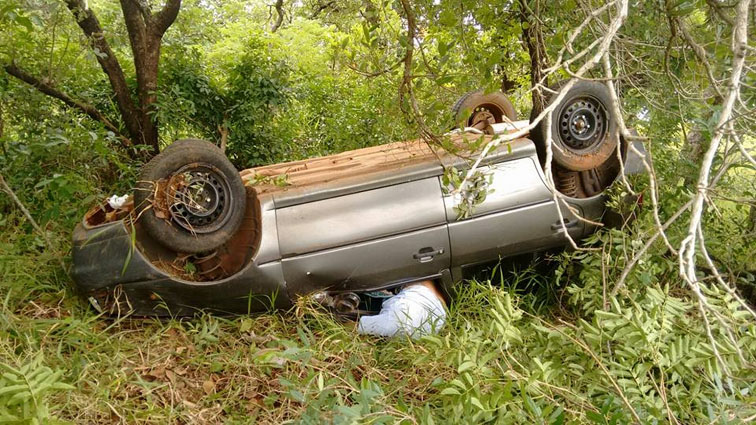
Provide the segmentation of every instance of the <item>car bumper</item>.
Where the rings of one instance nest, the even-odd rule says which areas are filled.
[[[138,315],[169,316],[195,314],[198,310],[195,306],[202,306],[203,310],[222,314],[234,313],[257,312],[275,308],[285,308],[292,305],[284,282],[280,260],[262,263],[252,260],[238,272],[224,279],[210,282],[187,281],[172,276],[154,265],[142,254],[123,219],[87,229],[82,223],[76,227],[73,237],[73,276],[77,289],[82,296],[89,298],[96,308],[113,313],[130,313]]]

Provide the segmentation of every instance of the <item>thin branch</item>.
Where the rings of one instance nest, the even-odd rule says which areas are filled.
[[[349,68],[360,75],[368,78],[372,78],[386,74],[391,72],[395,70],[405,61],[405,58],[401,58],[393,64],[386,68],[375,71],[370,72],[359,69],[356,65],[348,63],[345,65]]]
[[[636,424],[641,424],[642,422],[639,416],[617,382],[603,363],[585,342],[574,337],[554,326],[550,326],[550,327],[566,337],[585,351],[590,355],[610,382],[614,389],[625,405],[630,411]],[[575,329],[574,325],[568,323],[563,320],[559,319],[560,323],[574,330]],[[541,321],[542,324],[547,322]]]
[[[311,19],[316,19],[322,12],[330,7],[336,3],[336,0],[331,0],[321,4],[318,4],[315,8],[311,13],[309,17]]]
[[[699,243],[702,254],[712,274],[725,291],[736,299],[741,306],[756,319],[756,311],[739,295],[735,289],[725,282],[710,256],[704,242],[704,238],[702,230],[699,227]]]
[[[680,29],[684,39],[691,48],[700,62],[701,62],[705,69],[707,77],[711,85],[710,87],[716,91],[717,96],[721,99],[723,96],[718,87],[717,82],[713,75],[712,69],[707,57],[705,49],[697,43],[680,17],[675,17],[674,21]]]
[[[122,134],[121,130],[103,114],[93,106],[87,103],[76,100],[45,81],[40,80],[26,72],[13,63],[4,66],[5,71],[10,75],[34,87],[44,94],[57,99],[61,101],[68,106],[80,110],[93,119],[103,124],[109,130],[116,134],[124,147],[131,147],[132,143],[126,136]]]
[[[715,13],[717,16],[731,26],[733,25],[733,20],[725,13],[720,4],[715,0],[706,0],[706,2],[709,6]]]
[[[32,226],[42,237],[50,250],[52,251],[53,245],[47,234],[36,222],[29,211],[20,200],[1,174],[0,175],[0,189],[8,194]],[[66,268],[61,256],[55,255],[61,268],[66,273]]]
[[[632,144],[629,140],[632,135],[626,126],[620,106],[619,97],[614,86],[613,73],[609,52],[606,52],[602,59],[604,71],[607,77],[607,86],[611,101],[610,106],[614,115],[617,117],[620,134],[626,142]],[[622,143],[618,143],[615,151],[618,162],[620,166],[620,177],[625,187],[631,195],[636,195],[626,177],[624,162],[622,156]]]
[[[399,98],[400,106],[403,110],[403,104],[406,94],[414,117],[420,129],[421,135],[426,141],[431,141],[438,142],[438,138],[433,132],[425,123],[414,93],[412,78],[412,69],[416,37],[416,17],[408,0],[400,0],[407,22],[407,45],[405,54],[403,59],[404,65],[402,80],[399,87]]]
[[[693,201],[689,201],[681,207],[660,227],[656,231],[646,242],[643,247],[639,250],[625,267],[617,283],[611,293],[612,297],[616,296],[619,291],[624,287],[626,279],[630,272],[646,252],[654,243],[659,236],[686,211],[691,207]]]
[[[703,159],[699,175],[696,194],[693,199],[692,210],[687,235],[680,244],[679,255],[679,270],[681,277],[685,280],[699,300],[699,308],[705,322],[707,333],[715,355],[723,370],[729,374],[729,371],[718,350],[705,310],[711,310],[706,298],[702,291],[697,277],[696,256],[699,235],[707,192],[710,187],[710,175],[713,163],[725,132],[726,126],[733,112],[734,105],[739,93],[741,76],[743,72],[746,54],[748,19],[750,0],[741,0],[736,6],[736,17],[732,37],[732,48],[733,56],[732,69],[729,80],[729,90],[721,112],[716,129]]]
[[[555,65],[544,71],[547,73],[553,72],[561,66],[565,51],[574,54],[573,47],[573,43],[582,32],[586,26],[601,14],[608,8],[614,5],[616,0],[607,3],[600,7],[593,10],[587,18],[571,32],[563,48],[559,51]],[[590,51],[589,49],[585,49],[581,52],[581,56]]]

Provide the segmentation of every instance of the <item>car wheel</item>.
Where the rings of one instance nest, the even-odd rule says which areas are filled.
[[[504,93],[496,92],[485,94],[482,90],[478,90],[467,93],[458,100],[453,106],[452,111],[456,122],[467,127],[471,127],[483,130],[491,124],[517,120],[517,114],[511,102]]]
[[[609,106],[611,101],[608,87],[602,83],[581,80],[574,85],[552,113],[551,132],[554,148],[552,149],[554,162],[569,171],[585,171],[598,168],[614,153],[620,138],[616,117]],[[546,152],[546,124],[544,118],[531,132],[531,137],[536,144],[540,161],[545,162]],[[551,88],[557,92],[550,96],[546,106],[550,105],[557,99],[560,89],[567,81],[562,81]],[[534,110],[530,118],[532,122],[537,117]]]
[[[185,253],[198,253],[211,251],[227,242],[238,229],[244,216],[246,200],[246,191],[238,172],[221,151],[212,143],[194,139],[185,139],[177,142],[147,163],[141,171],[134,196],[138,219],[150,236],[163,245],[175,251]]]

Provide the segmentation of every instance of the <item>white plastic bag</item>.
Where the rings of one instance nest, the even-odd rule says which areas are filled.
[[[388,337],[409,335],[414,339],[440,330],[444,326],[446,315],[446,310],[443,302],[431,287],[420,284],[406,286],[395,296],[383,302],[380,314],[371,316],[362,316],[359,321],[357,333]]]
[[[120,196],[116,195],[112,195],[107,201],[110,207],[117,210],[124,206],[129,196],[127,195]]]

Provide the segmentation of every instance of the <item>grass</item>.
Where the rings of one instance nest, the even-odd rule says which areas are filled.
[[[48,247],[18,216],[8,215],[0,246],[0,364],[15,369],[61,371],[55,388],[38,392],[33,376],[27,380],[31,396],[25,405],[4,406],[0,384],[0,421],[11,414],[41,423],[320,423],[632,423],[637,416],[643,423],[665,422],[674,416],[681,423],[742,423],[756,414],[754,358],[756,335],[753,324],[742,329],[741,339],[747,363],[733,362],[734,378],[724,381],[705,345],[707,339],[694,317],[695,307],[683,296],[657,283],[594,314],[586,314],[570,300],[584,299],[591,282],[590,269],[565,270],[566,255],[555,259],[560,268],[546,271],[538,264],[513,271],[502,265],[469,280],[450,311],[448,324],[442,333],[415,341],[404,339],[387,340],[357,335],[353,323],[342,323],[303,300],[291,311],[229,318],[203,315],[191,319],[169,320],[100,317],[72,292],[69,279],[57,259],[67,255],[68,228],[47,227],[55,247]],[[729,360],[735,353],[720,347]]]

